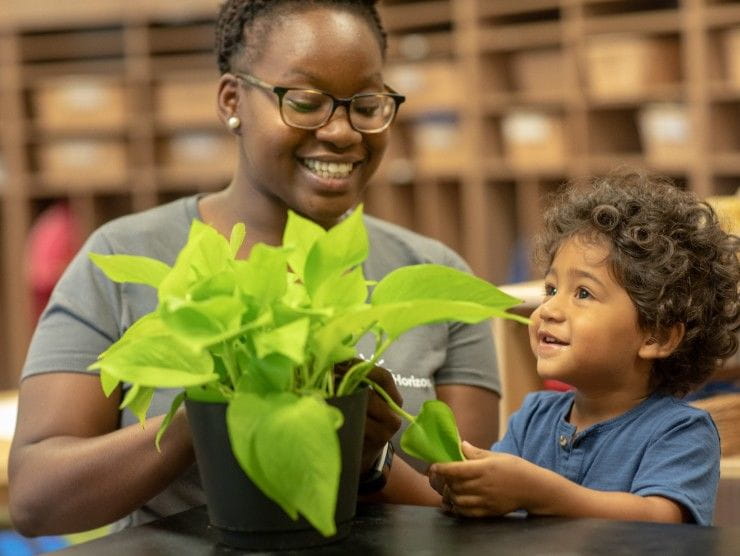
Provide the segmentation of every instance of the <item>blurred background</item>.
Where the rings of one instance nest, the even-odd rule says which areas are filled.
[[[608,172],[623,165],[657,170],[720,206],[736,229],[740,174],[740,0],[383,0],[380,7],[391,40],[386,81],[409,98],[400,113],[388,154],[367,196],[366,211],[437,238],[461,252],[479,275],[500,284],[538,278],[528,259],[528,240],[538,228],[547,195],[569,179]],[[61,271],[92,229],[118,215],[144,209],[190,193],[221,188],[229,181],[233,158],[233,142],[215,116],[216,66],[212,48],[217,0],[0,0],[0,389],[14,389],[33,325]]]

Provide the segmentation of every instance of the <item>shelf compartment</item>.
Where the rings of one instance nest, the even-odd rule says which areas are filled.
[[[48,30],[42,33],[37,32],[20,35],[20,55],[23,63],[36,63],[79,59],[122,58],[125,50],[123,32],[122,28],[118,26],[73,31],[65,30]]]
[[[588,155],[593,156],[605,155],[610,156],[631,156],[642,157],[641,142],[637,121],[637,108],[604,109],[591,110],[588,115]]]
[[[653,36],[638,34],[609,34],[590,37],[587,42],[585,58],[587,83],[590,96],[595,99],[610,100],[637,97],[666,86],[677,85],[683,81],[680,51],[680,43],[677,36]]]
[[[410,61],[439,58],[451,58],[455,52],[453,33],[449,31],[436,31],[438,32],[410,33],[388,36],[388,48],[387,59],[391,64],[403,61]]]
[[[585,2],[583,7],[584,15],[584,30],[585,34],[619,32],[678,32],[681,28],[681,16],[679,8],[679,0],[610,0],[612,1]]]
[[[737,124],[740,119],[740,101],[731,101],[714,103],[710,109],[710,116],[709,127],[712,131],[710,139],[710,152],[718,154],[735,153],[740,152],[740,129]]]
[[[505,158],[508,164],[517,172],[526,172],[532,170],[563,171],[568,155],[565,139],[568,135],[566,129],[566,120],[562,114],[550,112],[527,110],[516,110],[505,114],[502,119],[502,134]]]
[[[71,75],[63,77],[50,78],[37,81],[31,93],[35,125],[42,132],[77,132],[123,130],[126,126],[128,109],[127,105],[128,101],[126,89],[119,79],[107,77],[86,75]]]
[[[654,167],[663,168],[686,168],[694,153],[694,146],[691,138],[689,116],[687,107],[683,104],[673,103],[654,103],[643,105],[638,112],[638,121],[641,141],[646,161]]]
[[[191,131],[177,133],[161,138],[158,142],[157,155],[158,177],[169,186],[176,184],[196,184],[201,181],[207,181],[211,180],[215,183],[226,184],[230,178],[236,163],[236,148],[233,137],[224,131],[212,132]]]
[[[468,92],[465,88],[459,66],[450,60],[430,60],[418,62],[392,65],[385,70],[385,79],[390,86],[404,94],[407,98],[399,113],[400,117],[404,119],[432,112],[449,111],[456,111],[463,105]]]
[[[127,175],[127,156],[125,143],[119,141],[111,140],[71,139],[51,142],[40,145],[37,150],[39,177],[42,189],[75,191],[124,185]]]
[[[562,28],[559,20],[554,22],[532,23],[485,28],[480,31],[480,52],[513,51],[526,48],[549,47],[561,44],[562,38]]]
[[[81,28],[114,22],[119,22],[125,18],[127,11],[127,4],[118,0],[68,0],[61,2],[54,0],[3,0],[3,13],[0,17],[9,25],[20,28],[29,27],[36,29],[48,27],[60,27]]]
[[[542,18],[544,17],[555,18],[559,17],[559,9],[562,2],[559,0],[519,0],[516,2],[492,2],[489,0],[479,0],[478,10],[479,14],[482,18],[499,18],[494,21],[506,21],[513,17],[529,14],[530,19],[534,13],[536,17]]]
[[[449,0],[419,0],[410,2],[394,3],[385,2],[378,7],[386,30],[389,34],[394,33],[425,30],[426,31],[448,29],[452,28],[452,8]]]
[[[155,3],[150,0],[129,0],[130,9],[130,13],[151,19],[157,19],[161,21],[186,21],[196,18],[215,18],[222,0],[157,0]]]
[[[729,3],[725,4],[714,4],[707,6],[705,18],[707,27],[710,28],[740,25],[740,3]]]
[[[212,21],[193,21],[187,20],[177,24],[165,24],[161,23],[150,25],[148,29],[150,53],[154,56],[180,53],[212,53],[214,41],[214,25]]]
[[[485,246],[487,264],[485,268],[481,270],[483,276],[497,284],[510,283],[512,274],[512,263],[517,257],[517,237],[518,239],[516,216],[517,212],[516,183],[512,180],[500,180],[488,179],[485,185],[485,200],[490,217],[487,221],[485,232],[482,240]]]
[[[217,115],[217,78],[209,74],[189,72],[187,73],[173,73],[156,82],[153,87],[155,118],[157,125],[167,129],[176,129],[220,127],[220,123]]]

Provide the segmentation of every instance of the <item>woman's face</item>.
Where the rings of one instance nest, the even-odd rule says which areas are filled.
[[[350,127],[345,107],[339,107],[324,126],[315,130],[305,130],[289,127],[281,119],[276,95],[269,90],[247,85],[239,89],[238,114],[242,123],[240,131],[240,180],[245,181],[249,192],[262,196],[262,200],[292,209],[327,227],[332,225],[349,209],[357,204],[370,177],[377,167],[387,144],[388,130],[378,134],[361,134]],[[247,72],[274,86],[320,89],[337,97],[349,97],[358,93],[383,91],[381,48],[369,22],[352,12],[324,7],[315,7],[292,14],[277,22],[267,34],[262,53],[251,67],[236,62],[233,70]]]

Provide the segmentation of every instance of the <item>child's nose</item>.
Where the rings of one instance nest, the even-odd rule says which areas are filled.
[[[560,297],[556,294],[546,299],[539,307],[539,311],[540,315],[543,320],[563,320],[563,312]]]

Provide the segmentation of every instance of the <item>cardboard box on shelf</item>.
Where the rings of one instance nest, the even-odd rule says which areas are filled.
[[[401,115],[414,115],[434,112],[456,110],[461,106],[467,93],[458,73],[458,69],[454,62],[447,60],[426,60],[428,61],[400,64],[389,67],[385,74],[387,84],[406,96],[406,102],[401,107]]]
[[[590,92],[595,99],[615,99],[643,94],[652,87],[680,82],[681,76],[679,41],[670,37],[656,37],[626,34],[610,34],[589,38],[586,48],[586,62],[588,83]]]
[[[181,79],[163,80],[155,87],[155,108],[156,120],[159,124],[172,127],[205,126],[216,126],[220,124],[217,115],[217,78],[212,79],[193,79],[187,80]]]
[[[414,150],[413,160],[417,171],[422,174],[440,174],[459,172],[465,162],[465,155],[461,133],[459,118],[456,112],[442,111],[438,112],[431,112],[414,118],[412,126],[412,134]]]
[[[512,79],[515,90],[519,92],[535,94],[543,96],[562,96],[565,91],[565,68],[563,52],[558,48],[540,48],[534,49],[517,51],[511,54],[511,63]]]
[[[639,112],[639,128],[645,157],[648,162],[660,166],[685,166],[690,159],[692,152],[689,121],[686,107],[678,103],[651,103],[642,107]]]
[[[126,178],[126,150],[124,142],[113,140],[70,139],[51,142],[39,148],[39,166],[41,178],[46,186],[53,187],[63,187],[72,189],[81,187],[86,188],[94,184],[101,185],[122,183]]]
[[[43,131],[51,132],[108,131],[122,130],[127,123],[125,90],[121,83],[109,78],[93,76],[66,76],[55,78],[50,78],[39,82],[33,93],[37,125]]]
[[[215,176],[228,175],[234,168],[236,155],[233,138],[228,133],[194,132],[186,132],[176,134],[164,141],[160,153],[161,157],[160,164],[170,178],[177,180],[195,176]]]
[[[506,114],[502,119],[502,134],[506,159],[515,169],[522,170],[555,169],[562,167],[565,163],[566,155],[563,120],[561,116],[545,112],[518,110]]]

